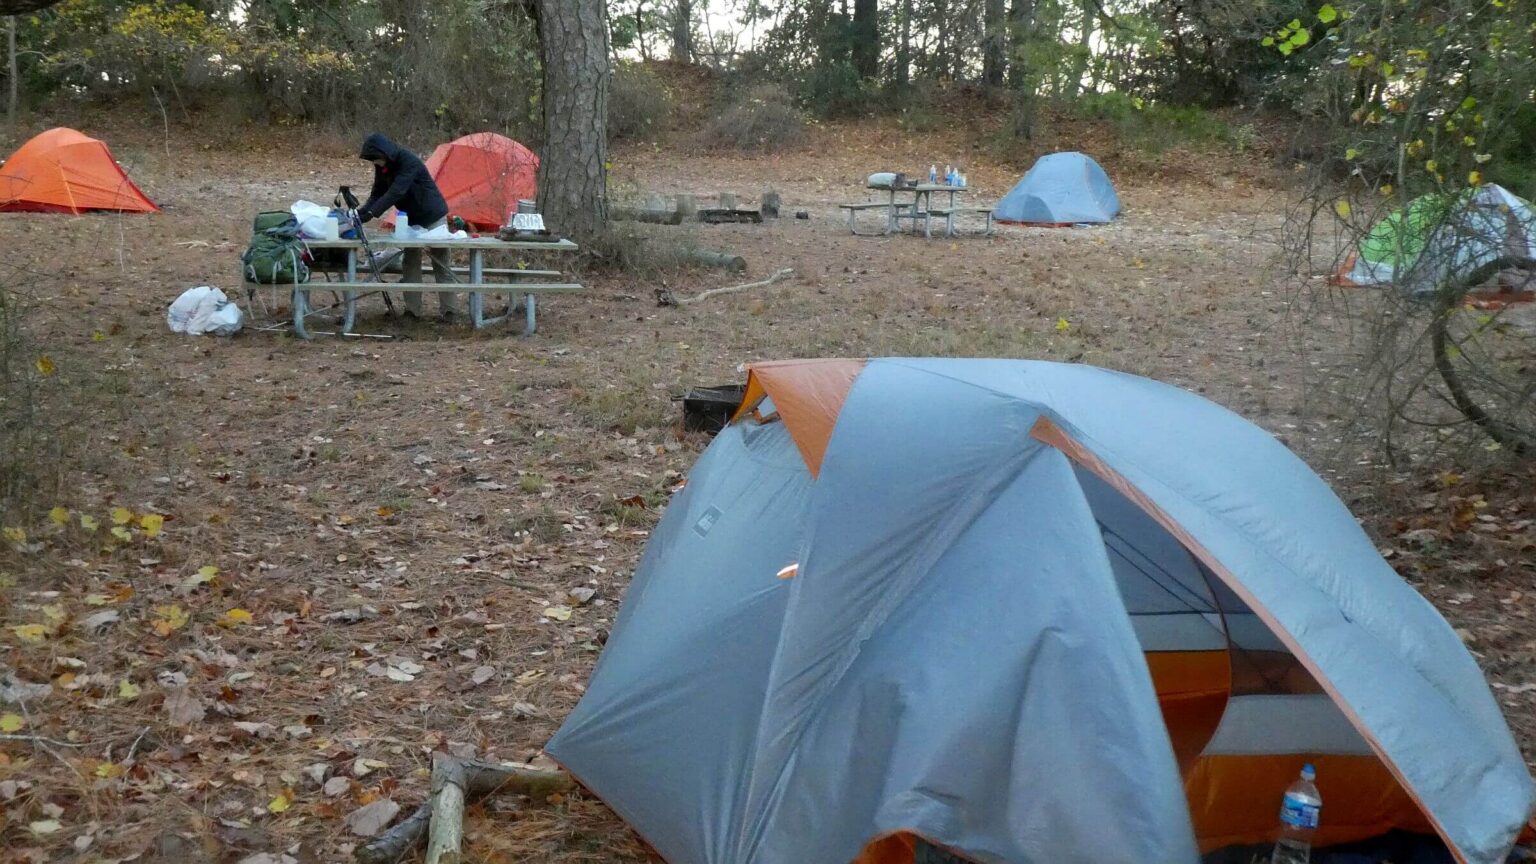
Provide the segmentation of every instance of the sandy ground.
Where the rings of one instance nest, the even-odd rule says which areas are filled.
[[[953,354],[1068,359],[1154,376],[1201,392],[1270,429],[1325,471],[1403,571],[1467,634],[1530,754],[1536,752],[1535,693],[1517,688],[1536,679],[1529,501],[1516,483],[1474,488],[1448,470],[1364,475],[1350,469],[1380,461],[1341,429],[1346,422],[1317,392],[1351,367],[1325,321],[1298,325],[1276,252],[1286,194],[1259,156],[1225,158],[1214,171],[1177,152],[1117,176],[1127,215],[1092,231],[1007,228],[988,238],[849,237],[835,203],[862,200],[867,173],[955,160],[967,166],[977,201],[993,202],[1018,175],[957,134],[913,137],[881,124],[819,129],[806,149],[769,158],[624,147],[615,152],[615,196],[780,192],[787,217],[767,224],[651,229],[746,256],[751,279],[791,266],[793,277],[771,287],[678,308],[656,305],[657,286],[685,295],[742,280],[706,270],[637,277],[587,274],[588,293],[547,302],[538,335],[392,320],[371,300],[360,330],[397,339],[302,342],[273,332],[194,340],[166,332],[163,309],[183,288],[206,283],[233,290],[251,214],[302,198],[327,202],[340,182],[364,183],[362,162],[324,153],[239,153],[143,136],[120,143],[117,154],[166,212],[158,217],[0,216],[1,278],[33,299],[35,342],[59,368],[50,383],[80,388],[65,436],[86,455],[43,504],[68,509],[65,527],[37,512],[23,526],[35,551],[0,561],[14,577],[0,604],[6,629],[4,663],[23,681],[52,683],[52,693],[29,703],[23,731],[58,743],[0,742],[0,831],[20,860],[192,860],[231,860],[285,848],[300,860],[339,861],[358,840],[343,820],[362,805],[389,798],[409,808],[422,798],[433,749],[530,760],[579,697],[657,511],[708,439],[681,431],[675,395],[685,387],[741,380],[743,363],[785,357]],[[615,861],[643,859],[643,848],[602,805],[579,796],[553,804],[498,801],[477,810],[469,829],[474,860]],[[122,539],[109,538],[115,507],[132,511]],[[165,516],[156,537],[142,515]]]

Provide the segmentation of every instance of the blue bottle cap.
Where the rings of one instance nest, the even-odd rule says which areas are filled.
[[[1308,781],[1315,779],[1316,774],[1314,766],[1310,763],[1305,763],[1302,769],[1301,776]]]

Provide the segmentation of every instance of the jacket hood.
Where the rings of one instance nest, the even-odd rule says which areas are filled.
[[[390,162],[396,161],[401,147],[387,137],[380,133],[372,133],[365,140],[360,151],[359,159],[370,160],[382,158]]]

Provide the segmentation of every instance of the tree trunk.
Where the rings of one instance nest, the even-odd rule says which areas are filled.
[[[901,11],[901,18],[900,41],[898,48],[896,62],[896,78],[897,84],[904,88],[910,82],[911,62],[911,34],[912,0],[902,0]]]
[[[853,58],[856,70],[861,78],[871,79],[878,76],[879,70],[880,43],[878,21],[878,0],[854,0],[852,25],[853,45]]]
[[[1095,30],[1096,16],[1093,0],[1080,0],[1081,24],[1078,51],[1072,70],[1072,78],[1069,89],[1072,95],[1080,95],[1084,89],[1084,80],[1092,55],[1092,37]]]
[[[692,0],[674,0],[674,6],[672,24],[672,41],[671,60],[683,63],[691,63],[693,59],[692,28]]]
[[[643,61],[648,63],[652,60],[647,46],[643,12],[644,6],[644,0],[637,1],[634,15],[636,40]]]
[[[583,242],[599,234],[607,221],[606,168],[606,120],[610,73],[608,35],[605,0],[542,0],[539,19],[543,64],[544,145],[539,170],[539,196],[541,210],[550,229]]]
[[[1012,0],[1008,30],[1009,40],[1009,67],[1007,77],[1010,88],[1017,90],[1031,83],[1026,81],[1029,71],[1025,52],[1034,28],[1034,0]]]
[[[1008,43],[1005,20],[1005,0],[985,0],[984,12],[983,83],[988,88],[1000,88],[1004,82],[1004,76]]]
[[[18,96],[19,76],[17,58],[17,15],[9,15],[8,20],[8,33],[7,37],[8,47],[7,77],[8,82],[7,121],[9,130],[14,136],[17,126]]]

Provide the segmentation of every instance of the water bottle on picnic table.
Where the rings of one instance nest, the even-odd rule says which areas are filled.
[[[1299,778],[1285,791],[1280,812],[1280,833],[1271,856],[1271,864],[1309,864],[1312,842],[1318,826],[1322,801],[1314,781],[1316,776],[1314,766],[1308,762],[1302,769]]]
[[[934,185],[937,181],[937,172],[936,163],[930,164],[930,170],[928,174],[928,182]]]

